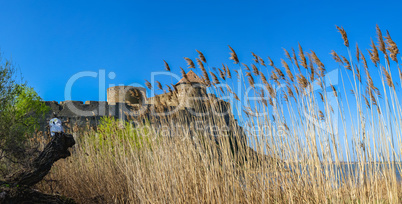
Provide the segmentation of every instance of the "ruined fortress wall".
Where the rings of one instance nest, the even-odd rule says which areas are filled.
[[[175,106],[175,107],[180,105],[178,100],[176,94],[170,93],[171,92],[162,94],[152,97],[148,98],[146,102],[147,104],[156,105],[160,104],[166,106]]]
[[[69,123],[71,127],[85,125],[96,126],[99,122],[100,118],[104,116],[109,116],[126,120],[139,113],[151,115],[151,113],[157,109],[154,108],[160,106],[170,109],[168,110],[183,111],[190,113],[193,109],[196,112],[212,111],[215,112],[225,111],[223,110],[210,110],[212,102],[217,101],[220,107],[226,107],[227,103],[221,100],[217,99],[215,95],[211,94],[206,94],[206,89],[203,87],[194,87],[189,84],[181,84],[177,86],[178,92],[171,92],[163,94],[150,98],[146,98],[146,90],[138,87],[122,86],[111,87],[107,89],[107,101],[87,101],[84,103],[80,101],[64,101],[59,103],[55,101],[47,101],[44,103],[52,109],[49,112],[46,116],[46,120],[42,122],[42,127],[46,127],[54,112],[62,121]],[[205,97],[202,99],[196,99],[193,97],[201,97],[199,96]]]
[[[165,113],[173,110],[173,116],[168,117],[173,121],[168,121],[174,124],[191,123],[192,120],[197,121],[210,121],[209,118],[213,116],[215,119],[220,118],[229,125],[234,124],[229,121],[231,117],[231,113],[228,109],[230,104],[224,101],[217,99],[211,99],[211,101],[204,101],[194,108],[186,107],[180,108],[176,106],[172,106],[164,107],[164,110],[158,110],[157,106],[151,104],[141,105],[140,104],[132,105],[125,103],[117,103],[114,105],[110,105],[106,102],[87,101],[85,104],[80,101],[66,101],[59,103],[55,101],[47,101],[44,103],[52,109],[49,112],[46,116],[46,120],[41,121],[41,127],[40,131],[48,135],[48,123],[54,112],[62,122],[66,132],[72,133],[78,130],[85,130],[96,129],[103,116],[108,116],[125,120],[133,120],[135,121],[144,117],[145,116],[152,125],[156,125],[160,123],[158,115],[153,115],[153,113]],[[137,113],[139,112],[143,113],[139,118],[137,114],[133,116],[125,113]],[[194,115],[194,113],[207,113],[200,117]],[[72,104],[74,105],[75,111],[70,110]],[[226,112],[230,114],[220,114]]]

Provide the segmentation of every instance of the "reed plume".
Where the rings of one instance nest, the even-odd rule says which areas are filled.
[[[370,58],[377,68],[377,64],[379,61],[379,57],[378,50],[375,44],[374,43],[374,42],[371,38],[371,44],[372,42],[371,46],[372,48],[371,52],[370,50],[368,50],[370,57]]]
[[[220,85],[219,89],[223,95],[224,93],[225,95],[225,92],[221,86]]]
[[[261,97],[261,101],[267,108],[268,105],[267,100],[265,98],[264,92],[265,91],[261,90],[260,99]]]
[[[344,64],[345,69],[352,71],[350,62],[348,61],[346,57],[342,56],[341,56],[345,65]]]
[[[274,64],[271,58],[268,56],[269,64],[267,65],[274,67]]]
[[[175,93],[177,94],[178,92],[177,86],[173,84],[170,85],[173,87]]]
[[[257,65],[252,64],[253,73],[257,76],[259,75],[259,71],[257,67],[255,66]]]
[[[288,95],[285,93],[283,95],[284,100],[287,102],[289,101]]]
[[[377,23],[376,28],[377,35],[378,41],[378,49],[383,52],[384,55],[387,63],[389,67],[390,63],[388,53],[387,53],[385,44],[383,36],[381,31]]]
[[[250,71],[250,68],[248,67],[249,66],[244,63],[241,64],[245,67],[246,72],[247,71]]]
[[[190,58],[184,57],[185,61],[186,60],[188,67],[189,68],[195,68],[195,64],[194,63]]]
[[[205,66],[204,65],[201,59],[197,58],[196,57],[197,64],[201,70],[206,68],[203,67]]]
[[[394,88],[394,84],[391,76],[385,67],[381,66],[385,76],[387,85],[391,87],[392,88]]]
[[[307,63],[307,61],[302,48],[300,44],[300,43],[298,44],[299,48],[299,56],[301,65],[306,69],[308,68]]]
[[[239,74],[237,70],[234,70],[234,72],[235,72],[238,79],[239,79]]]
[[[385,37],[387,45],[387,48],[385,48],[391,52],[390,56],[392,60],[398,63],[397,54],[399,54],[399,50],[396,44],[392,39],[389,34],[388,29],[387,31],[387,35]]]
[[[286,56],[290,61],[292,63],[293,63],[292,60],[293,62],[292,58],[289,53],[285,48],[281,48],[283,49]]]
[[[299,74],[297,76],[296,74],[297,81],[300,87],[305,88],[307,87],[309,83],[308,80],[303,76],[305,75]]]
[[[152,89],[152,86],[150,82],[146,80],[145,79],[146,83],[145,83],[148,88],[148,89]]]
[[[158,81],[156,81],[158,89],[159,90],[163,90],[162,84]]]
[[[213,84],[219,84],[220,83],[218,77],[212,72],[210,72],[211,75],[213,79]]]
[[[284,74],[279,68],[275,67],[274,69],[277,74],[281,79],[285,79],[285,75]]]
[[[201,69],[203,73],[203,75],[204,83],[208,86],[212,85],[211,84],[209,76],[205,68],[204,67],[202,68]]]
[[[240,100],[237,95],[237,94],[233,92],[234,93],[232,93],[234,97],[236,100],[240,101]]]
[[[254,57],[253,61],[256,63],[259,63],[259,58],[255,53],[251,52],[253,57]]]
[[[357,78],[360,83],[362,82],[361,79],[360,68],[359,70],[358,66],[355,65],[356,71],[355,73]]]
[[[308,63],[309,61],[308,65],[310,69],[311,72],[310,77],[310,81],[313,82],[315,78],[315,70],[311,54],[308,54]]]
[[[260,57],[259,58],[260,64],[265,67],[266,67],[265,61]]]
[[[260,72],[260,76],[262,81],[265,85],[269,83],[268,82],[264,74],[262,73],[264,72]]]
[[[276,81],[279,79],[279,78],[276,72],[274,71],[276,70],[272,70],[271,73],[270,79]]]
[[[271,84],[267,83],[266,86],[266,88],[271,97],[272,98],[276,98],[276,92],[274,88],[273,88]]]
[[[337,97],[338,96],[336,88],[331,84],[330,85],[330,86],[333,91],[335,97]]]
[[[163,59],[165,66],[165,70],[167,71],[171,71],[170,67],[166,61],[164,60]]]
[[[296,95],[300,95],[300,92],[298,86],[295,84],[293,84],[293,87],[295,91]],[[297,79],[297,76],[296,77]]]
[[[370,103],[369,102],[367,98],[363,93],[362,96],[364,98],[366,106],[370,109],[371,109]]]
[[[226,74],[227,78],[230,78],[228,79],[232,78],[231,72],[227,65],[225,66],[226,68]]]
[[[370,99],[372,103],[372,104],[377,106],[377,101],[375,97],[373,92],[375,91],[369,87],[367,87],[368,89],[368,91],[367,91],[369,95]]]
[[[227,68],[223,62],[222,65],[222,70],[226,77],[227,73]]]
[[[342,38],[344,41],[344,45],[347,47],[349,47],[349,43],[346,32],[343,28],[342,26],[341,28],[337,26],[335,27],[339,30],[337,31],[340,32],[342,36]]]
[[[234,61],[234,64],[238,64],[239,62],[237,55],[231,46],[228,45],[230,50],[231,50],[231,51],[230,55],[232,55],[228,58]]]
[[[172,86],[170,86],[167,84],[164,85],[168,88],[168,92],[173,93],[173,91],[171,87]]]
[[[330,53],[335,61],[342,64],[344,63],[342,60],[334,50],[332,50],[331,53]]]
[[[369,72],[367,70],[366,72],[367,80],[367,84],[369,89],[372,90],[376,91],[378,94],[378,90],[379,91],[377,87],[375,87],[373,80]]]
[[[281,84],[279,81],[279,77],[277,73],[276,74],[275,70],[272,70],[271,75],[271,80],[274,80],[275,83],[279,85]]]
[[[318,117],[320,118],[318,119],[324,120],[324,118],[325,118],[323,113],[320,109],[319,112],[317,113],[319,113]]]
[[[299,73],[300,71],[300,69],[298,61],[295,50],[294,49],[293,47],[292,49],[293,59],[295,64],[298,69]]]
[[[180,67],[182,76],[188,83],[189,81],[186,73],[182,67]]]
[[[361,52],[358,46],[358,43],[356,43],[356,58],[359,63],[360,61],[360,52]]]
[[[360,52],[362,60],[363,60],[363,64],[365,69],[368,69],[368,67],[366,59],[363,53],[361,52]]]
[[[385,44],[383,38],[382,33],[377,23],[376,28],[376,30],[378,41],[379,50],[383,52],[386,56],[387,53],[386,52]]]
[[[202,62],[206,63],[207,62],[205,57],[201,51],[197,50],[196,49],[197,53],[198,51],[199,57],[200,58]]]
[[[293,98],[294,98],[295,101],[296,99],[292,90],[290,86],[288,85],[286,85],[288,95]]]
[[[271,106],[274,106],[272,98],[271,99],[270,97],[268,101]]]
[[[223,71],[219,68],[218,67],[220,79],[221,77],[224,81],[225,79],[225,75]]]
[[[313,51],[311,51],[311,56],[315,63],[318,67],[319,72],[320,71],[319,73],[321,77],[323,77],[325,72],[325,67],[324,65],[317,56],[315,52]]]
[[[324,101],[324,97],[322,93],[320,92],[319,91],[320,98],[323,103]]]
[[[254,83],[255,85],[254,78],[250,75],[252,74],[248,75],[248,80],[251,87],[254,88]]]
[[[281,59],[282,66],[284,67],[287,75],[292,82],[294,81],[294,77],[288,65],[285,60]]]

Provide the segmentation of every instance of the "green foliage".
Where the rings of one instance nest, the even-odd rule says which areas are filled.
[[[17,85],[18,93],[13,103],[13,108],[14,108],[13,112],[15,116],[19,123],[25,127],[25,133],[32,133],[39,127],[39,123],[38,119],[44,118],[46,113],[50,112],[50,108],[43,103],[42,100],[34,90],[34,89],[25,85]]]
[[[124,146],[130,149],[135,149],[140,150],[145,148],[147,149],[151,149],[151,140],[154,135],[150,134],[149,129],[150,128],[149,124],[139,127],[135,127],[130,123],[126,121],[116,120],[115,118],[106,116],[101,118],[100,123],[97,129],[96,134],[93,133],[89,135],[89,140],[97,149],[101,150],[110,149],[114,150],[118,147]]]
[[[43,119],[46,113],[49,112],[49,108],[44,104],[33,88],[27,86],[26,83],[18,83],[16,79],[16,67],[7,59],[4,63],[0,58],[0,150],[12,157],[21,157],[26,147],[26,141],[39,126],[39,122]]]

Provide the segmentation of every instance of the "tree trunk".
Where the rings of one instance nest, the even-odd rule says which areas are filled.
[[[4,181],[0,181],[0,203],[76,203],[72,200],[58,195],[50,195],[44,194],[30,188],[32,186],[41,181],[49,172],[53,164],[60,159],[65,158],[71,155],[67,148],[74,146],[75,141],[72,135],[64,133],[56,133],[50,142],[46,146],[36,159],[35,158],[28,168],[21,171],[11,176]]]

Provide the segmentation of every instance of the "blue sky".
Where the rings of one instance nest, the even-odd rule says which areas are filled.
[[[45,100],[64,101],[64,87],[70,77],[81,71],[99,72],[103,68],[107,73],[113,72],[117,75],[113,80],[107,79],[106,84],[119,84],[144,83],[144,79],[150,79],[150,72],[164,70],[163,58],[170,64],[174,72],[179,73],[179,67],[187,67],[183,57],[197,58],[196,48],[204,53],[211,66],[219,66],[223,63],[233,65],[228,59],[229,55],[228,44],[233,47],[242,61],[251,62],[252,58],[250,52],[254,52],[265,59],[268,55],[279,65],[280,58],[284,58],[282,47],[289,49],[300,43],[306,51],[313,49],[326,65],[333,63],[329,53],[333,49],[339,52],[345,52],[342,40],[334,25],[343,26],[347,32],[352,46],[358,41],[363,51],[369,47],[370,37],[375,38],[375,25],[379,24],[382,29],[388,29],[396,43],[402,41],[400,34],[402,29],[399,16],[401,5],[398,1],[383,3],[376,1],[209,1],[94,1],[17,1],[0,1],[0,48],[4,57],[13,59],[14,63],[19,67],[24,78],[39,94]],[[87,77],[79,80],[73,85],[72,100],[98,100],[98,79]]]

